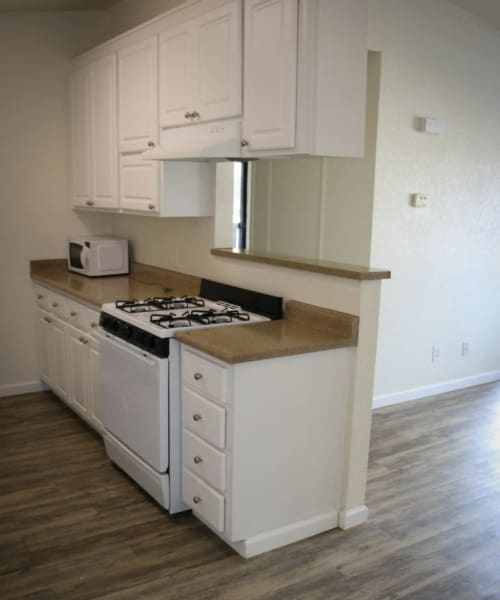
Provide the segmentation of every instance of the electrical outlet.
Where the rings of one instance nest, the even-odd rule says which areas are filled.
[[[440,348],[437,346],[433,346],[432,351],[432,362],[436,362],[439,360],[440,356]]]
[[[462,356],[465,357],[469,355],[470,353],[470,346],[469,342],[464,341],[462,344]]]

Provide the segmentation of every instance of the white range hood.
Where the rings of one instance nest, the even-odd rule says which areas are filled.
[[[229,120],[217,122],[197,124],[181,127],[162,129],[160,135],[160,144],[156,147],[146,151],[142,155],[145,160],[164,160],[195,161],[235,159],[242,158],[241,146],[242,126],[240,120]]]

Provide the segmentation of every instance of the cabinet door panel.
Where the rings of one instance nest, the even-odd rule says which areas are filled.
[[[101,407],[99,393],[99,345],[92,341],[88,347],[88,364],[89,368],[88,377],[88,404],[90,415],[90,419],[94,427],[99,431],[103,432],[103,425],[101,415]]]
[[[49,358],[52,383],[52,390],[63,400],[68,401],[68,367],[66,345],[66,327],[64,323],[58,319],[52,318],[50,340],[50,351]]]
[[[159,119],[161,127],[167,127],[188,124],[190,120],[184,115],[194,110],[194,103],[192,83],[193,76],[192,69],[193,60],[192,55],[192,31],[189,23],[182,26],[160,34],[159,43]]]
[[[154,214],[159,211],[159,165],[157,161],[146,161],[139,155],[127,155],[120,157],[120,184],[121,208],[125,210],[139,211]]]
[[[118,207],[117,182],[116,114],[116,55],[112,55],[96,62],[92,67],[91,94],[91,133],[92,139],[91,148],[92,170],[94,175],[93,180],[93,199],[96,207],[109,208]]]
[[[52,379],[50,371],[50,364],[49,360],[50,354],[50,350],[51,318],[49,314],[39,310],[37,312],[37,334],[38,352],[40,375],[41,380],[45,382],[47,385],[52,386]]]
[[[245,0],[245,94],[244,98],[245,116],[243,126],[243,136],[248,142],[247,151],[257,150],[294,148],[295,142],[297,50],[298,5],[296,0]]]
[[[79,69],[72,74],[71,83],[72,132],[72,162],[73,184],[73,205],[78,206],[87,206],[92,200],[91,158],[90,160],[91,144],[90,84],[91,80],[90,70],[86,69]]]
[[[242,111],[242,25],[241,2],[237,0],[228,5],[207,14],[198,20],[197,50],[195,55],[198,61],[195,70],[197,74],[196,109],[200,115],[199,120],[206,121],[240,115]]]
[[[123,152],[134,152],[143,151],[148,148],[148,142],[156,143],[158,136],[158,79],[157,38],[155,37],[120,51],[118,57],[118,73],[119,121],[119,150]]]
[[[74,409],[86,416],[88,412],[87,387],[87,348],[84,336],[82,332],[75,328],[68,326],[68,345],[69,365],[71,386],[70,397],[70,401]]]

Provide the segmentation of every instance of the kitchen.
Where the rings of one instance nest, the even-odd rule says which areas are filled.
[[[202,274],[238,285],[281,295],[318,305],[324,305],[324,297],[335,298],[335,308],[347,312],[356,312],[353,308],[365,301],[368,312],[371,305],[366,299],[360,299],[356,283],[309,273],[271,268],[256,264],[238,263],[210,256],[212,224],[209,219],[184,219],[172,223],[158,219],[84,214],[78,217],[68,207],[69,165],[66,150],[66,98],[64,93],[69,69],[66,59],[51,65],[48,70],[36,69],[44,78],[44,87],[36,77],[29,81],[21,77],[17,89],[13,84],[16,80],[15,72],[21,72],[14,59],[22,61],[27,51],[24,45],[31,38],[38,53],[28,53],[33,62],[45,46],[50,57],[59,51],[65,56],[78,54],[83,48],[73,47],[86,36],[82,30],[86,18],[88,27],[87,36],[99,35],[98,26],[90,17],[79,16],[80,22],[74,17],[57,18],[25,15],[21,24],[26,36],[7,37],[13,23],[5,24],[4,39],[9,41],[13,60],[10,86],[6,88],[5,101],[8,107],[17,106],[19,119],[8,121],[6,135],[11,144],[3,146],[3,164],[12,179],[3,179],[4,183],[11,182],[14,187],[5,189],[3,197],[12,197],[16,202],[6,203],[2,221],[6,230],[2,232],[2,241],[16,247],[16,240],[23,240],[22,246],[3,268],[12,281],[19,281],[19,291],[13,300],[6,299],[7,306],[12,302],[26,316],[32,312],[28,271],[30,259],[63,256],[64,242],[68,237],[89,231],[107,233],[112,228],[114,234],[132,239],[137,261],[157,265],[157,256],[171,257],[177,252],[178,269],[184,272]],[[26,345],[20,342],[1,363],[4,370],[3,382],[36,381],[36,367],[32,356],[33,369],[27,366]],[[5,321],[6,338],[19,339],[24,330],[26,339],[30,339],[30,323],[20,319],[15,332],[10,318]],[[480,370],[471,365],[471,377],[477,372],[494,372],[495,348],[493,339],[491,358],[483,357],[484,367]],[[452,12],[455,22],[463,26],[480,28],[459,12]],[[453,365],[442,360],[440,368],[448,370],[441,379],[457,379]],[[450,8],[440,2],[437,11],[440,18],[449,17]],[[379,8],[380,21],[374,18],[373,31],[387,15],[385,4]],[[392,254],[382,259],[373,264],[392,267],[394,259]],[[45,23],[46,38],[40,46],[41,23]],[[400,382],[403,389],[419,387],[416,383]],[[381,336],[382,349],[387,353],[384,345],[395,339]],[[26,163],[31,159],[30,177],[25,177]],[[494,282],[488,282],[492,287],[492,299],[497,293]],[[421,143],[429,145],[435,140],[425,137]],[[417,8],[409,5],[408,10],[413,9],[415,19],[419,14]],[[67,44],[70,50],[61,51],[60,44]],[[381,323],[387,328],[390,324],[385,316]],[[165,257],[159,266],[170,267]],[[409,18],[402,13],[395,12],[404,21]],[[470,359],[480,360],[476,352]],[[132,9],[123,18],[131,18]],[[32,199],[41,195],[40,199],[34,204]],[[405,194],[408,186],[401,181]],[[94,45],[87,40],[83,47]],[[395,230],[384,228],[395,236]],[[391,352],[402,353],[392,347]],[[6,261],[9,251],[3,253]]]

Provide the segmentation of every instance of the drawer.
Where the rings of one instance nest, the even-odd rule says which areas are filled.
[[[182,366],[183,379],[185,384],[207,396],[217,401],[226,402],[226,385],[227,369],[220,366],[189,351],[185,350],[183,353]]]
[[[66,299],[66,306],[68,322],[72,324],[75,327],[82,330],[87,331],[88,326],[88,322],[87,311],[86,306],[75,301],[70,299]]]
[[[45,310],[49,310],[50,302],[50,295],[49,290],[43,287],[38,285],[34,285],[35,298],[37,306]]]
[[[200,437],[217,447],[223,449],[225,445],[226,414],[224,409],[205,399],[184,386],[182,402],[183,426]]]
[[[225,490],[226,471],[225,467],[226,463],[226,459],[225,454],[213,448],[196,436],[188,431],[184,429],[182,443],[183,461],[183,465],[209,484],[222,492]]]
[[[66,298],[62,295],[56,292],[50,291],[49,294],[49,310],[54,314],[60,318],[65,319],[67,318],[66,303]]]
[[[88,307],[86,308],[87,320],[87,330],[89,334],[93,336],[93,334],[97,331],[99,323],[100,313],[98,310]]]
[[[224,497],[202,481],[188,470],[183,468],[182,493],[183,499],[186,504],[192,508],[195,513],[220,532],[224,532]]]

